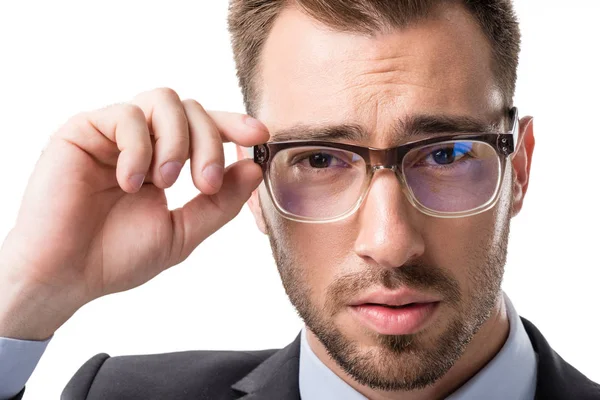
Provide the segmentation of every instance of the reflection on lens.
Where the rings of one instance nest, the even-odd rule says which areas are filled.
[[[366,167],[364,159],[355,153],[334,148],[308,146],[286,149],[278,152],[271,163],[270,175],[272,196],[277,203],[285,212],[301,217],[319,219],[330,219],[345,213],[353,208],[359,199],[366,174]]]
[[[403,161],[403,169],[406,181],[409,188],[418,202],[425,207],[433,211],[453,213],[469,211],[480,207],[488,203],[495,195],[499,185],[500,177],[500,161],[494,148],[487,143],[468,141],[450,141],[414,149],[406,155]]]

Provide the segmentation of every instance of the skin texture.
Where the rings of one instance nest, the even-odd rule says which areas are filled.
[[[357,212],[345,220],[327,224],[304,224],[283,219],[275,210],[262,184],[248,201],[260,230],[269,235],[284,287],[307,325],[309,343],[319,358],[339,376],[370,399],[441,399],[465,383],[500,350],[510,330],[500,287],[504,269],[510,220],[521,208],[527,188],[534,142],[531,118],[521,119],[521,140],[517,152],[507,164],[500,198],[494,209],[469,218],[443,219],[425,216],[409,204],[395,175],[387,170],[377,172],[364,203]],[[278,17],[261,56],[260,99],[257,116],[273,134],[296,125],[358,124],[371,134],[367,142],[358,144],[380,148],[396,146],[406,140],[395,129],[398,121],[417,114],[471,116],[492,122],[500,122],[504,106],[492,72],[489,44],[470,15],[458,5],[446,5],[429,18],[402,30],[395,30],[370,37],[332,31],[291,7]],[[358,323],[348,311],[348,303],[373,290],[406,287],[442,299],[436,313],[419,332],[409,337],[379,335]]]

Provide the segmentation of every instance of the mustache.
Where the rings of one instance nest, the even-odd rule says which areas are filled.
[[[346,304],[357,297],[356,295],[376,287],[384,287],[390,290],[405,288],[442,295],[445,301],[455,305],[459,305],[461,295],[458,281],[438,266],[415,263],[411,263],[400,267],[392,268],[375,267],[371,266],[354,273],[344,275],[337,278],[326,288],[326,308],[335,309]]]

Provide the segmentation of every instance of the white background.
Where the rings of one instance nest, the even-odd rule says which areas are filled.
[[[47,139],[71,114],[126,100],[143,91],[164,85],[175,89],[182,98],[194,97],[208,108],[243,112],[226,29],[227,1],[63,1],[0,2],[0,175],[1,179],[0,238],[4,237],[12,225],[29,175]],[[537,143],[525,207],[513,223],[504,288],[522,316],[532,320],[561,355],[590,378],[600,382],[599,312],[600,242],[600,199],[599,195],[600,131],[598,127],[600,80],[599,44],[600,40],[600,3],[595,0],[517,0],[516,7],[522,24],[523,45],[516,101],[523,115],[534,114]],[[103,298],[84,307],[57,332],[28,385],[26,399],[56,398],[71,376],[90,357],[102,351],[114,355],[152,353],[196,349],[257,349],[281,347],[292,341],[302,326],[282,289],[266,237],[259,233],[246,206],[240,216],[206,241],[183,263],[136,290]],[[170,203],[177,207],[196,194],[187,171],[168,194]],[[229,160],[233,160],[233,148],[227,148]]]

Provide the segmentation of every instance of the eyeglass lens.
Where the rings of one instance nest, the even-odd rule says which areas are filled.
[[[301,146],[279,151],[272,160],[269,173],[271,190],[274,199],[285,212],[302,218],[321,219],[333,219],[346,213],[354,208],[367,188],[369,169],[365,160],[359,155],[349,151],[327,147]],[[412,149],[403,159],[401,167],[409,190],[417,203],[433,212],[448,213],[459,213],[479,208],[493,199],[499,186],[501,165],[500,159],[492,146],[483,142],[454,140]]]

